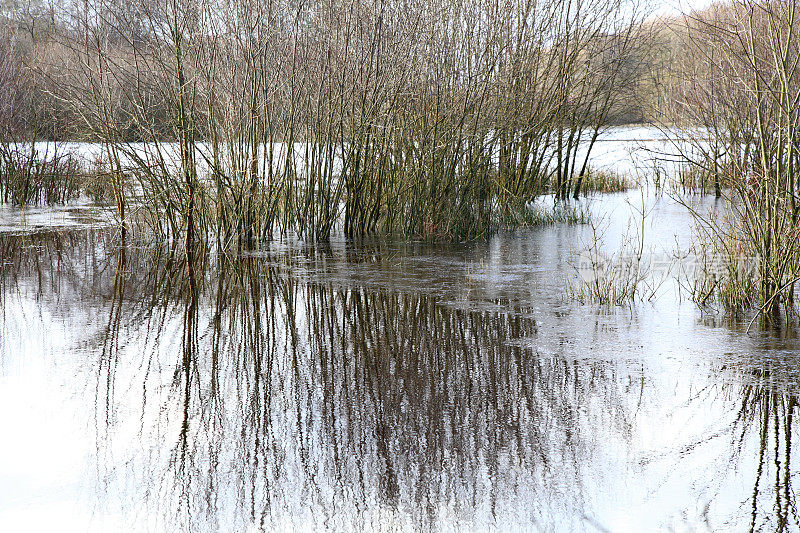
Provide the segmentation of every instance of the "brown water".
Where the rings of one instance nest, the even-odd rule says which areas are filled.
[[[276,243],[250,254],[195,253],[189,277],[185,256],[159,247],[119,248],[113,231],[74,223],[53,231],[41,226],[0,232],[0,428],[0,524],[3,531],[59,530],[242,531],[272,530],[393,531],[601,531],[799,529],[793,484],[796,475],[794,429],[800,389],[799,345],[792,331],[743,333],[747,324],[699,310],[666,281],[656,300],[618,309],[568,301],[564,284],[575,277],[574,256],[590,233],[587,227],[560,225],[499,234],[487,242],[444,246],[392,242],[312,244]],[[692,225],[685,209],[665,198],[648,200],[655,209],[646,221],[646,241],[653,252],[688,244]],[[593,210],[607,214],[606,247],[617,246],[631,211],[619,195],[595,201]]]

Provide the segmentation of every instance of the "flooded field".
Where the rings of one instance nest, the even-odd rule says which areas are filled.
[[[567,285],[577,278],[575,258],[592,234],[586,225],[558,225],[501,233],[487,241],[446,246],[386,241],[313,245],[296,242],[274,243],[249,254],[194,253],[188,270],[184,253],[156,246],[120,248],[113,230],[107,229],[90,213],[36,214],[39,224],[15,227],[21,213],[8,208],[0,225],[0,423],[0,521],[4,530],[149,531],[364,531],[696,531],[796,529],[794,415],[800,393],[799,346],[792,332],[764,333],[699,309],[668,278],[651,301],[624,308],[580,305],[567,298]],[[691,242],[691,216],[668,196],[649,195],[645,234],[648,253],[667,254]],[[635,192],[594,198],[589,207],[605,225],[605,247],[616,248],[640,196]],[[47,228],[46,217],[67,222]]]

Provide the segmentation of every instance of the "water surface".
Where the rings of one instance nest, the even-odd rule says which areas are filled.
[[[793,428],[800,383],[794,332],[744,332],[747,324],[699,310],[667,280],[653,301],[613,308],[573,303],[566,296],[565,284],[576,279],[575,256],[592,233],[587,226],[554,226],[501,233],[487,241],[446,246],[388,241],[319,245],[279,241],[245,254],[195,252],[190,276],[183,251],[155,247],[121,247],[113,230],[71,218],[70,224],[0,230],[0,428],[0,522],[5,530],[294,531],[600,531],[797,529]],[[649,196],[645,233],[648,253],[666,254],[691,242],[691,218],[670,198]],[[591,207],[605,226],[604,246],[617,249],[640,196],[634,192],[595,199]]]

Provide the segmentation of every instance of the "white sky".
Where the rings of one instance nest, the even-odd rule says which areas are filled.
[[[682,13],[687,13],[695,9],[703,8],[713,3],[715,0],[661,0],[663,1],[653,0],[654,13],[658,15],[676,15]]]

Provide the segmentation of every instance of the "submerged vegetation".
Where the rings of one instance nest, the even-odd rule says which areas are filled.
[[[691,18],[682,31],[687,51],[683,60],[700,67],[681,81],[682,100],[681,113],[684,123],[700,127],[699,133],[681,135],[680,140],[687,146],[686,157],[689,163],[684,180],[699,183],[694,186],[706,191],[712,183],[717,196],[724,198],[723,208],[708,214],[695,211],[702,231],[701,244],[723,262],[722,270],[735,273],[744,260],[756,259],[756,268],[752,279],[729,275],[725,284],[713,279],[701,280],[702,290],[696,291],[703,302],[713,293],[730,308],[741,310],[754,305],[771,317],[783,309],[788,313],[794,310],[795,288],[800,275],[800,209],[797,173],[800,165],[800,42],[798,38],[800,11],[795,0],[777,1],[737,0],[728,4],[719,4]]]
[[[538,203],[521,206],[515,209],[508,205],[500,212],[500,226],[509,229],[519,227],[548,225],[560,223],[579,224],[589,223],[591,218],[587,205],[562,203],[557,203],[553,206],[537,202]]]
[[[704,195],[714,192],[715,196],[720,197],[722,193],[719,177],[720,173],[718,169],[710,169],[700,165],[682,164],[671,183],[673,189],[676,193],[684,195],[691,194],[699,194]]]
[[[4,202],[16,205],[47,204],[65,203],[78,197],[82,188],[84,176],[77,160],[70,154],[62,154],[57,152],[53,154],[39,154],[34,145],[0,145],[0,199]]]
[[[323,241],[337,230],[350,237],[374,234],[461,241],[486,235],[514,218],[505,215],[549,192],[562,202],[599,183],[588,171],[589,154],[600,132],[626,109],[628,90],[640,67],[636,52],[645,42],[638,5],[629,0],[565,0],[491,5],[469,0],[441,3],[422,0],[410,5],[378,0],[356,5],[337,1],[304,3],[251,1],[122,3],[111,0],[94,0],[56,11],[44,22],[47,32],[18,33],[5,56],[26,53],[31,60],[30,73],[88,140],[102,143],[121,224],[143,224],[157,236],[168,238],[212,238],[241,244],[288,233]]]
[[[733,0],[676,18],[649,19],[646,2],[635,0],[559,0],[503,3],[371,0],[355,4],[337,0],[294,3],[287,0],[149,1],[92,0],[60,6],[36,1],[26,8],[11,3],[0,12],[0,24],[10,37],[0,45],[0,142],[3,146],[0,192],[4,201],[19,204],[65,202],[81,194],[113,205],[122,233],[131,230],[166,241],[215,240],[220,246],[246,248],[270,238],[291,235],[322,242],[337,234],[352,238],[374,235],[433,240],[462,241],[484,237],[499,229],[531,224],[586,221],[584,207],[570,205],[571,199],[594,193],[623,191],[635,185],[628,176],[591,167],[591,154],[602,132],[615,123],[648,120],[664,125],[682,154],[681,168],[674,176],[672,192],[714,194],[724,205],[712,217],[697,211],[704,255],[726,258],[731,273],[743,257],[759,259],[752,279],[720,281],[709,269],[695,281],[698,303],[721,302],[730,309],[793,310],[800,269],[800,209],[796,176],[800,161],[800,76],[796,0]],[[35,139],[89,140],[101,148],[93,165],[80,167],[70,158],[46,158],[31,148]],[[555,208],[542,208],[542,199],[553,197]]]
[[[600,169],[587,172],[582,181],[580,188],[580,192],[585,195],[592,193],[605,193],[622,192],[634,188],[635,184],[630,177],[611,169],[598,170]]]
[[[602,221],[588,220],[591,231],[590,240],[586,243],[575,267],[578,275],[566,287],[567,297],[584,304],[599,304],[605,306],[629,306],[636,302],[654,300],[665,277],[651,271],[645,257],[645,235],[646,223],[650,210],[647,205],[644,189],[640,188],[640,207],[628,202],[628,206],[637,214],[637,218],[630,220],[618,250],[609,254],[603,247],[604,242]]]

